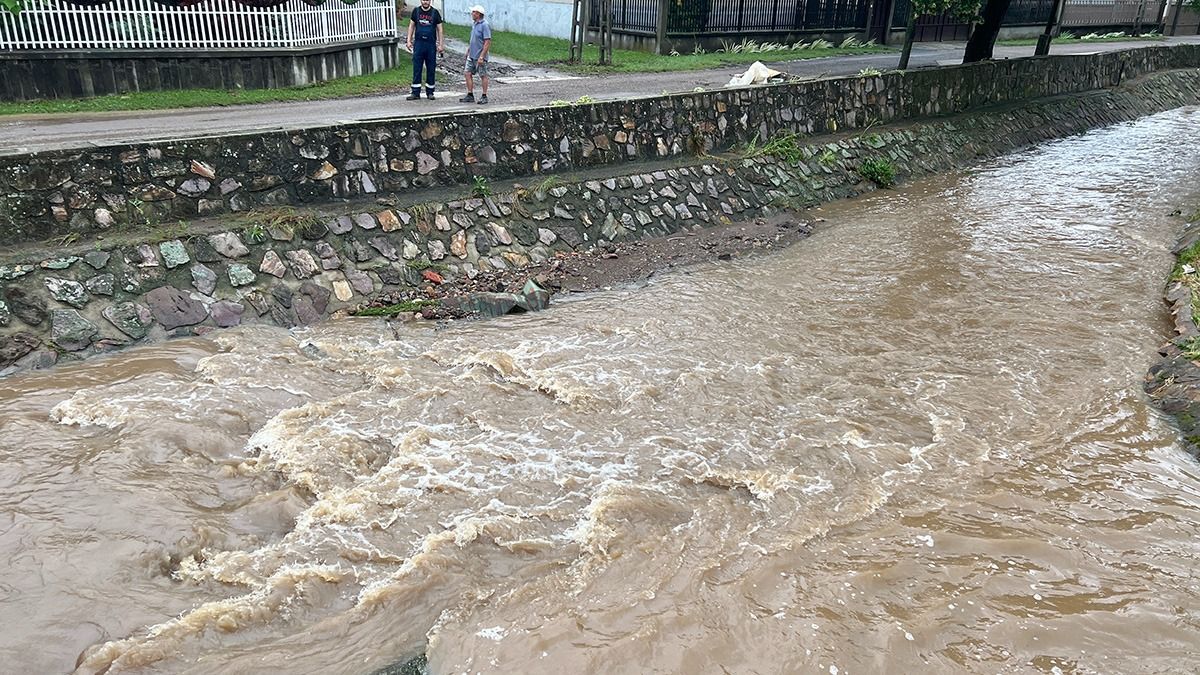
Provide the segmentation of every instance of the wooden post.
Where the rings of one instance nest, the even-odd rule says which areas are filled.
[[[864,33],[863,37],[864,41],[869,41],[871,38],[872,26],[874,17],[875,3],[876,0],[872,0],[868,4],[866,15],[866,23],[864,29]]]
[[[886,11],[883,20],[880,43],[882,45],[889,44],[890,34],[894,20],[894,15],[896,0],[886,0]]]
[[[910,14],[907,22],[904,42],[898,67],[898,71],[907,69],[915,36],[915,24],[917,16],[917,9],[915,5],[910,5]]]
[[[673,0],[658,0],[658,5],[656,31],[656,53],[661,56],[668,55],[666,40],[667,34],[667,23],[669,18],[670,2]]]
[[[599,63],[602,65],[611,65],[612,61],[612,53],[611,0],[599,0],[600,20],[599,18],[600,32],[600,44]]]

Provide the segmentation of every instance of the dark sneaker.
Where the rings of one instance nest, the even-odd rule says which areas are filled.
[[[429,100],[434,100],[435,96],[433,92],[427,92],[425,97]]]
[[[470,103],[475,102],[475,99],[473,93],[467,93],[466,95],[459,99],[459,102],[466,103]]]
[[[405,100],[411,101],[420,99],[420,94],[418,93],[411,93],[411,94],[407,96]]]
[[[479,98],[478,103],[479,104],[487,104],[488,102],[488,96],[485,94]]]

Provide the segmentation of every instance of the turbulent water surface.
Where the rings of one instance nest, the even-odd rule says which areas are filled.
[[[1064,140],[959,174],[825,208],[826,224],[809,240],[777,255],[708,266],[560,304],[546,313],[443,328],[349,319],[302,331],[251,328],[145,348],[75,366],[0,380],[0,623],[0,663],[13,673],[367,673],[427,649],[432,673],[1165,672],[1199,669],[1200,468],[1139,390],[1142,377],[1168,327],[1159,295],[1181,220],[1166,213],[1200,198],[1200,111],[1191,108]]]

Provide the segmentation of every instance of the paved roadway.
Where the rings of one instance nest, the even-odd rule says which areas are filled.
[[[147,141],[190,138],[254,131],[303,128],[353,122],[476,110],[480,107],[456,102],[463,91],[461,82],[439,92],[437,101],[404,102],[406,92],[362,98],[173,110],[14,116],[0,117],[0,155]],[[490,91],[490,109],[517,109],[546,104],[554,100],[574,100],[586,94],[597,101],[630,98],[721,87],[747,66],[737,66],[704,71],[578,77],[537,69],[518,69],[514,75],[496,77]],[[803,77],[854,74],[865,68],[892,69],[897,65],[898,54],[885,54],[836,57],[770,64],[775,68]],[[914,49],[909,67],[923,67],[960,63],[963,43],[919,43]],[[1087,53],[1156,44],[1144,42],[1076,43],[1054,44],[1052,54]],[[995,55],[998,59],[1032,55],[1031,47],[997,47]],[[1168,43],[1200,42],[1200,37],[1168,38]]]

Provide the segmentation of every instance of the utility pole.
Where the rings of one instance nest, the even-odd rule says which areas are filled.
[[[1043,56],[1048,55],[1051,42],[1061,21],[1061,16],[1065,4],[1064,0],[1055,0],[1052,10],[1048,19],[1045,31],[1038,39],[1037,45],[1035,49],[1035,56]]]

